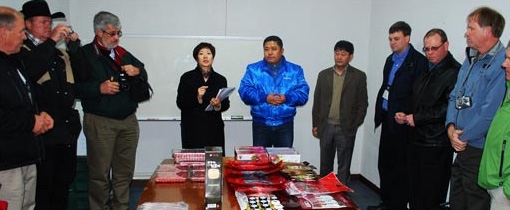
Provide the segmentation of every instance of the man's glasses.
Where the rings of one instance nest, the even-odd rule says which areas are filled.
[[[422,50],[423,52],[434,51],[434,52],[438,50],[439,48],[443,46],[445,42],[443,42],[440,46],[434,47],[423,47]]]
[[[117,31],[107,32],[104,30],[102,30],[103,32],[104,33],[110,36],[111,37],[115,37],[113,36],[118,35],[118,37],[122,37],[122,32],[121,30]]]

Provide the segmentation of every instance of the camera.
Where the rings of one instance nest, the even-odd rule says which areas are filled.
[[[120,71],[119,78],[119,82],[118,80],[119,85],[119,89],[122,91],[128,91],[130,87],[128,80],[128,76],[125,71]]]
[[[68,26],[68,35],[70,35],[74,33],[74,29],[73,31],[72,26],[68,25],[67,28]]]
[[[471,97],[467,96],[456,97],[455,105],[456,109],[460,109],[458,110],[464,109],[470,107],[471,107],[472,104]]]

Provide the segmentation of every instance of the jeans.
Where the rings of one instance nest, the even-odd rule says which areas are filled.
[[[291,122],[277,126],[268,126],[264,124],[253,122],[252,126],[253,136],[253,146],[276,147],[292,147],[293,143],[293,122]]]

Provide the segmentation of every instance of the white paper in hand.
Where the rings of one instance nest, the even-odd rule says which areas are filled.
[[[225,98],[226,98],[230,96],[235,89],[235,87],[227,87],[219,89],[219,90],[217,94],[216,98],[220,97],[222,102]],[[214,109],[212,105],[209,104],[206,108],[205,111],[212,111]]]

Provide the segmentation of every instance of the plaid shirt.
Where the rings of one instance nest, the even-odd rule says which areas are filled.
[[[44,42],[34,36],[30,33],[27,30],[26,33],[27,39],[29,39],[35,46],[39,46],[38,45],[43,43]]]

